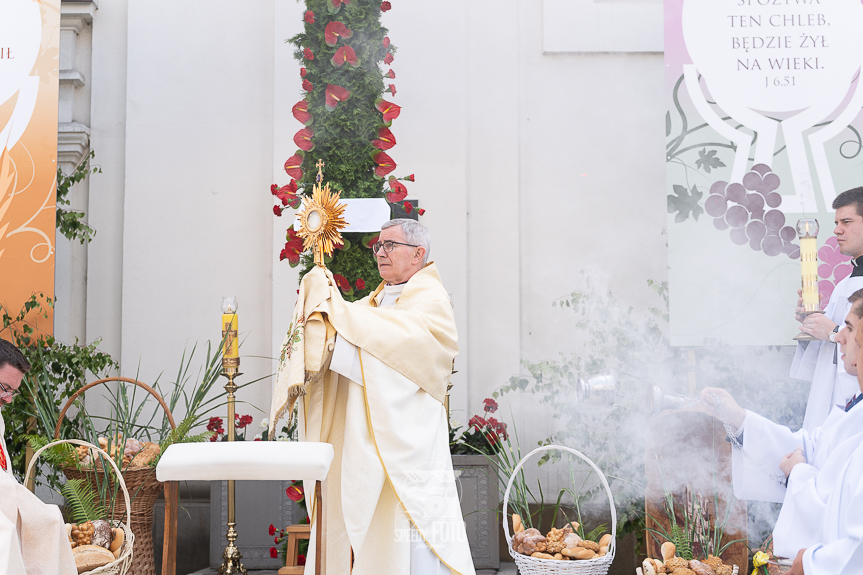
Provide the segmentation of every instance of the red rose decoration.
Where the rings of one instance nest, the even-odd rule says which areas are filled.
[[[385,64],[389,65],[390,64],[394,61],[394,57],[393,57],[392,53],[388,53],[383,60]]]
[[[276,530],[273,524],[272,523],[269,527],[269,535],[271,536],[275,535],[276,531]]]
[[[378,131],[378,138],[372,141],[372,145],[377,148],[383,150],[387,150],[396,145],[396,139],[390,130],[386,127],[381,127]]]
[[[301,485],[295,486],[293,485],[286,489],[286,494],[289,499],[295,502],[302,501],[304,494],[303,488]]]
[[[308,101],[302,100],[293,106],[292,111],[293,116],[299,121],[305,125],[309,125],[312,120],[312,115],[308,111]]]
[[[413,182],[415,181],[415,175],[413,174],[410,175],[404,178],[406,180]]]
[[[331,111],[335,109],[339,102],[347,100],[351,94],[347,89],[333,84],[328,84],[325,93],[325,106],[328,111]]]
[[[332,21],[325,26],[325,41],[328,46],[335,46],[337,43],[339,38],[350,38],[354,33],[340,21]]]
[[[376,109],[382,113],[384,122],[388,125],[400,115],[400,107],[397,105],[386,101],[380,98],[376,103]]]
[[[406,214],[408,214],[413,210],[413,206],[411,202],[410,202],[405,201],[403,205],[404,210]]]
[[[303,78],[302,83],[302,89],[310,93],[313,89],[313,84],[308,80]]]
[[[304,21],[311,24],[315,22],[315,16],[313,11],[306,11],[304,17]]]
[[[407,188],[395,178],[391,176],[388,183],[392,191],[387,193],[386,196],[387,202],[392,203],[397,203],[405,199],[408,193]]]
[[[276,548],[271,546],[270,553],[271,558],[278,558],[278,552]]]
[[[311,139],[314,135],[314,131],[310,128],[303,128],[296,133],[293,139],[295,144],[302,150],[307,151],[313,150],[315,146]]]
[[[378,165],[375,169],[375,175],[380,178],[382,178],[396,169],[396,163],[384,151],[376,153],[372,160]]]
[[[391,68],[384,76],[384,77],[392,79],[396,79],[394,78],[396,77],[394,72]]]
[[[355,283],[356,288],[359,290],[364,290],[365,288],[365,282],[362,278],[358,278]]]
[[[301,67],[300,70],[300,75],[303,79],[306,76],[307,72],[306,68],[305,67]]]
[[[347,63],[354,67],[358,66],[359,62],[355,52],[350,46],[342,46],[337,50],[335,54],[331,59],[331,63],[336,67],[340,67],[345,63]]]
[[[388,1],[383,1],[380,8],[382,12],[384,12],[389,11],[392,7],[390,2]]]
[[[384,47],[388,48],[390,45],[390,40],[388,37],[384,37],[382,43]]]
[[[306,47],[305,49],[304,47],[304,58],[308,60],[313,60],[314,56],[313,52],[310,48]]]

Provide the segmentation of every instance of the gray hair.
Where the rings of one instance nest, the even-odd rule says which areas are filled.
[[[422,246],[425,250],[423,264],[427,262],[430,251],[431,243],[431,237],[428,228],[421,223],[415,220],[406,218],[399,218],[390,220],[381,225],[382,230],[397,226],[401,227],[406,243]]]

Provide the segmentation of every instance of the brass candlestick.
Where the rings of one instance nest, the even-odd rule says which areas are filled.
[[[219,575],[233,575],[238,574],[247,575],[247,571],[241,562],[242,555],[235,544],[237,537],[235,511],[235,484],[234,480],[228,480],[228,491],[227,530],[226,537],[228,544],[222,555],[224,561],[218,571]],[[239,371],[239,358],[225,358],[223,362],[223,370],[222,375],[228,379],[228,383],[224,387],[227,393],[228,417],[228,426],[227,437],[229,442],[235,441],[235,392],[238,388],[234,381],[236,377],[242,375]],[[236,365],[229,366],[225,363],[235,363]]]

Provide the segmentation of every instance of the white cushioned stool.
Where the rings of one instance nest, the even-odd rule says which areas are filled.
[[[192,480],[216,481],[292,480],[316,481],[314,503],[310,519],[315,526],[317,543],[315,560],[316,574],[321,574],[322,531],[320,518],[321,500],[321,482],[325,480],[334,456],[332,444],[308,442],[242,441],[238,442],[190,443],[170,445],[161,457],[156,469],[157,479],[163,482],[174,482]],[[166,497],[165,541],[170,537],[172,542],[165,550],[172,555],[163,559],[163,575],[174,575],[176,551],[176,498],[172,497],[170,502]]]

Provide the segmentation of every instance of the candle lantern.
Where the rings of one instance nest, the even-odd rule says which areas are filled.
[[[804,311],[802,315],[806,316],[813,313],[821,313],[818,285],[817,237],[819,230],[819,225],[817,219],[805,218],[797,221],[797,230],[800,243],[800,250],[802,285],[802,304]],[[815,337],[802,332],[793,339],[799,341],[817,341]]]

